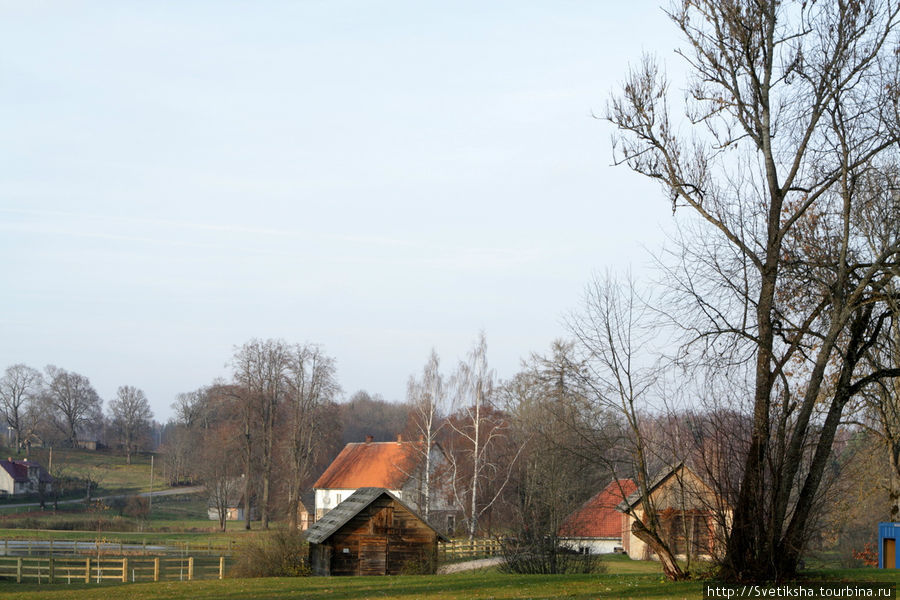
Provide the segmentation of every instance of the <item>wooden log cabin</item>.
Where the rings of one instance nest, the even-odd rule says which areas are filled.
[[[360,488],[307,530],[306,537],[309,544],[309,563],[314,575],[394,575],[404,573],[433,573],[436,566],[438,541],[450,541],[428,523],[412,509],[384,488]]]

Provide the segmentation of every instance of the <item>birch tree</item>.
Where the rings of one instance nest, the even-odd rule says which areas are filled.
[[[509,424],[500,411],[493,406],[495,375],[488,365],[486,336],[481,332],[466,362],[461,362],[453,379],[454,402],[458,410],[447,421],[447,425],[458,444],[450,453],[452,486],[457,505],[462,509],[466,517],[468,538],[472,540],[477,535],[480,517],[497,501],[510,478],[512,469],[524,445],[520,445],[510,460],[503,465],[493,453],[499,444],[505,440],[509,431]],[[487,495],[482,488],[489,478],[494,486]]]
[[[420,510],[428,521],[432,502],[432,484],[435,466],[432,462],[432,452],[437,443],[438,436],[444,424],[441,413],[446,401],[446,392],[444,379],[440,371],[440,362],[437,353],[432,349],[429,359],[424,368],[421,378],[411,377],[408,384],[407,398],[411,408],[410,417],[413,433],[420,441],[415,450],[419,455],[417,463],[422,466]]]

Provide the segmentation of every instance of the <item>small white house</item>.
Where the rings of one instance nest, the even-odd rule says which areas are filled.
[[[15,460],[10,458],[0,461],[0,494],[11,495],[17,495],[47,493],[52,491],[53,479],[39,463],[27,459]]]

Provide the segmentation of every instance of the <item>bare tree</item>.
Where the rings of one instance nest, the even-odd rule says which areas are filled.
[[[287,344],[280,340],[258,340],[254,339],[237,348],[233,357],[234,377],[236,382],[245,389],[248,394],[254,395],[260,400],[255,404],[260,410],[258,416],[262,425],[260,445],[262,452],[262,488],[260,512],[262,527],[268,529],[270,517],[269,505],[274,451],[275,423],[279,408],[285,400],[288,390],[287,379],[291,356],[291,352]]]
[[[153,415],[148,401],[143,391],[132,386],[120,386],[117,391],[117,396],[109,403],[110,419],[126,454],[126,463],[131,465],[131,458],[136,449],[138,440],[148,432]]]
[[[426,520],[429,518],[432,501],[432,480],[434,476],[435,465],[432,456],[436,446],[439,433],[444,423],[441,412],[446,402],[446,391],[443,377],[440,371],[440,362],[437,353],[432,349],[429,359],[424,368],[421,379],[411,377],[408,383],[408,403],[412,406],[410,417],[413,433],[421,443],[415,446],[422,472],[420,484],[421,488],[420,508]]]
[[[15,364],[6,369],[3,376],[0,380],[0,408],[7,424],[15,433],[15,447],[18,452],[22,450],[29,428],[26,424],[34,420],[26,418],[29,408],[37,402],[42,392],[43,380],[39,371],[23,364]]]
[[[85,427],[93,423],[98,423],[102,418],[101,406],[102,402],[87,377],[51,365],[46,368],[46,383],[45,398],[56,419],[57,425],[66,437],[67,442],[73,447],[77,446],[79,432]]]
[[[900,250],[897,230],[876,246],[862,244],[858,213],[873,191],[859,184],[867,171],[883,169],[896,142],[897,56],[893,46],[900,7],[894,0],[800,2],[700,0],[676,4],[669,14],[688,44],[682,53],[692,73],[686,105],[686,132],[668,113],[668,83],[652,59],[647,59],[628,76],[622,91],[609,105],[608,117],[617,127],[617,160],[660,182],[675,210],[688,207],[702,236],[685,239],[676,284],[693,307],[692,316],[681,321],[693,338],[685,352],[708,359],[718,353],[722,368],[740,368],[742,360],[752,367],[750,406],[752,425],[724,566],[728,576],[738,579],[786,578],[796,572],[837,427],[849,398],[885,372],[861,372],[861,359],[882,324],[884,290]]]
[[[288,391],[286,405],[288,472],[288,489],[287,508],[291,530],[297,528],[298,510],[303,487],[309,477],[328,433],[325,428],[330,424],[324,413],[332,405],[340,389],[335,376],[335,361],[314,344],[291,346],[287,378]]]
[[[653,448],[648,444],[639,413],[653,408],[660,375],[652,343],[657,332],[650,321],[648,308],[640,299],[630,279],[622,285],[609,276],[603,279],[596,278],[588,288],[583,310],[570,319],[570,328],[584,354],[582,363],[587,371],[581,380],[587,389],[589,400],[601,409],[600,418],[607,412],[615,412],[624,426],[620,440],[631,463],[630,470],[634,473],[641,500],[642,516],[633,508],[626,509],[633,518],[631,532],[658,556],[666,576],[675,581],[686,577],[663,533],[659,514],[650,491],[653,468]],[[599,457],[616,475],[620,454],[614,453]]]
[[[235,423],[228,423],[215,428],[202,430],[199,434],[202,440],[199,446],[198,477],[206,488],[209,506],[217,511],[218,522],[220,531],[225,531],[230,508],[242,493],[246,491],[238,462],[234,460],[234,455],[238,450],[240,436],[235,433]]]
[[[889,479],[890,521],[900,521],[900,376],[875,381],[864,390],[861,399],[866,409],[862,423],[886,448],[890,464]],[[890,288],[893,293],[889,294],[891,313],[889,321],[882,329],[880,337],[867,354],[866,359],[872,370],[900,369],[900,291],[895,281]]]
[[[494,453],[509,431],[509,421],[493,406],[494,372],[488,367],[486,338],[482,331],[469,355],[468,362],[461,362],[453,379],[454,401],[458,409],[447,421],[447,425],[456,441],[449,454],[453,494],[457,504],[465,513],[469,540],[474,539],[477,533],[480,519],[497,501],[510,478],[512,469],[523,446],[519,446],[513,457],[505,464],[501,464]],[[493,484],[492,494],[484,495],[481,488],[489,477]]]

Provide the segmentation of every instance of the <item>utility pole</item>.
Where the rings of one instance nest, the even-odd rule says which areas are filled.
[[[152,504],[153,482],[154,458],[154,454],[151,454],[151,458],[150,481],[150,491],[148,497],[148,516],[150,511],[152,511]]]

